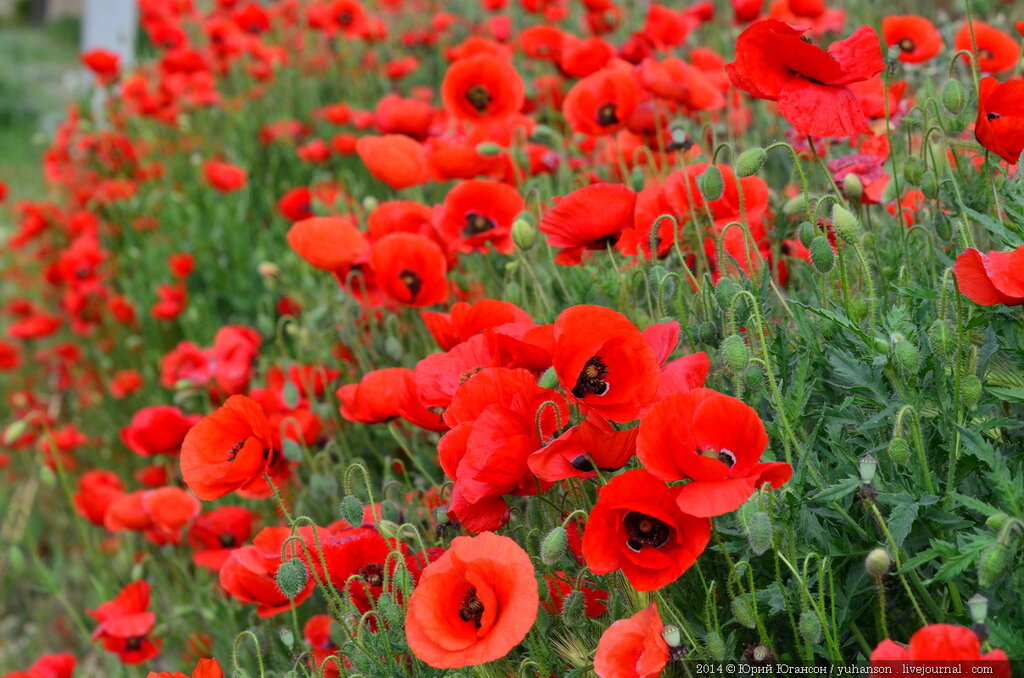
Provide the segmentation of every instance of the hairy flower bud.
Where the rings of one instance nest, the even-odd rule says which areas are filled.
[[[724,181],[720,170],[714,165],[710,165],[700,177],[700,189],[704,198],[709,201],[714,201],[720,199],[724,191]]]
[[[275,579],[278,587],[285,596],[290,599],[296,598],[303,590],[307,584],[308,576],[308,571],[304,562],[298,558],[292,558],[281,563],[277,570]]]
[[[810,247],[811,260],[814,267],[819,273],[827,273],[832,270],[835,264],[835,254],[830,243],[825,236],[819,235],[812,240]]]
[[[765,150],[760,147],[755,147],[743,152],[737,159],[735,165],[736,175],[741,178],[750,176],[758,172],[764,165],[767,155]]]
[[[891,558],[885,548],[876,548],[867,554],[865,561],[865,568],[868,574],[874,577],[879,578],[884,576],[888,573],[891,566]]]
[[[553,566],[560,561],[565,551],[568,535],[566,528],[560,525],[550,531],[541,543],[540,552],[541,559],[546,565]]]

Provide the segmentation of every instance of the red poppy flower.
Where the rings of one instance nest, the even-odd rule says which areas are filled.
[[[387,201],[379,204],[367,218],[367,232],[371,241],[375,241],[391,233],[399,232],[416,233],[429,236],[434,232],[432,222],[433,210],[429,206],[413,201]]]
[[[639,84],[631,70],[615,67],[603,69],[584,78],[575,84],[567,94],[563,102],[562,111],[574,131],[589,135],[610,134],[621,129],[640,102],[642,96]]]
[[[144,456],[151,456],[159,454],[177,454],[188,430],[201,418],[197,415],[185,415],[179,408],[172,406],[155,406],[141,409],[134,414],[129,426],[121,429],[120,434],[122,442],[135,453]]]
[[[953,269],[960,292],[979,305],[1024,305],[1024,245],[1009,252],[990,251],[986,255],[972,248],[965,251],[958,256]]]
[[[150,672],[146,678],[223,678],[223,671],[219,663],[216,659],[199,659],[190,676],[180,672]]]
[[[757,98],[777,101],[780,112],[798,133],[816,136],[850,136],[868,131],[868,124],[847,84],[868,79],[885,68],[877,33],[871,27],[863,26],[846,39],[833,44],[828,51],[803,41],[800,36],[804,31],[774,19],[767,19],[754,23],[737,38],[735,61],[726,66],[730,78],[735,86]]]
[[[677,503],[680,487],[671,487],[642,468],[619,474],[599,490],[597,502],[592,509],[583,534],[583,554],[588,568],[596,574],[605,574],[618,570],[622,571],[634,588],[643,591],[658,589],[678,579],[697,559],[710,539],[710,519],[695,517],[683,512]]]
[[[92,635],[93,639],[102,639],[104,647],[107,651],[116,652],[124,664],[138,664],[159,655],[160,640],[151,640],[148,635],[155,625],[156,619],[155,614],[147,610],[150,602],[150,584],[145,581],[136,581],[123,588],[114,599],[101,605],[94,610],[87,610],[88,614],[98,621],[98,625]]]
[[[898,675],[917,675],[913,664],[905,665],[906,662],[922,662],[969,661],[975,672],[982,672],[986,666],[980,662],[986,662],[992,674],[1001,678],[1010,678],[1010,667],[1006,653],[998,649],[981,654],[981,643],[977,635],[972,629],[948,624],[932,624],[919,629],[910,639],[909,646],[905,647],[887,639],[881,642],[871,654],[870,659],[873,667],[894,667]],[[896,662],[895,666],[887,662]]]
[[[974,39],[977,49],[977,65],[980,70],[987,73],[997,73],[1011,69],[1016,66],[1021,56],[1021,47],[1018,41],[1007,33],[984,22],[973,20]],[[956,34],[954,40],[954,49],[972,52],[971,24],[965,22]]]
[[[1020,155],[1024,150],[1024,79],[1016,79],[1000,84],[995,78],[985,77],[980,80],[978,114],[975,126],[975,136],[979,143],[1011,164],[1016,164]]]
[[[217,411],[198,422],[187,434],[182,445],[180,459],[182,475],[185,482],[200,499],[212,500],[260,481],[270,462],[270,443],[271,435],[265,412],[259,404],[244,395],[233,395]]]
[[[692,515],[712,517],[734,510],[746,501],[764,482],[778,488],[791,477],[792,468],[784,462],[758,463],[768,441],[764,426],[755,410],[737,399],[703,387],[688,392],[669,396],[657,403],[641,420],[636,453],[646,469],[661,480],[672,481],[690,478],[694,481],[679,488],[679,506]]]
[[[450,190],[445,199],[443,216],[439,229],[454,249],[464,252],[486,251],[486,243],[491,243],[499,253],[509,253],[512,249],[511,228],[514,220],[525,207],[525,201],[516,189],[507,184],[495,181],[467,180],[458,184]]]
[[[593,478],[597,476],[597,469],[604,471],[618,471],[635,453],[637,429],[619,431],[601,417],[591,416],[567,431],[530,456],[527,461],[531,471],[543,481],[556,482],[572,477],[583,478]]]
[[[564,34],[559,28],[548,24],[538,24],[521,30],[518,35],[519,43],[526,55],[533,58],[558,62],[561,55],[561,50]]]
[[[914,15],[891,15],[883,17],[881,26],[883,38],[888,46],[898,46],[900,50],[899,60],[908,63],[918,63],[927,61],[939,54],[943,47],[942,36],[931,21],[923,17]]]
[[[332,637],[331,630],[332,618],[327,614],[318,614],[309,618],[303,627],[303,635],[312,652],[312,660],[315,671],[315,675],[319,675],[319,667],[324,666],[323,678],[335,678],[340,675],[339,664],[343,661],[339,652],[339,648]],[[328,657],[334,657],[333,661],[328,661]]]
[[[99,81],[104,84],[109,84],[115,81],[120,73],[120,56],[115,52],[101,48],[95,48],[81,54],[81,60],[82,64],[96,75]]]
[[[344,270],[366,256],[369,250],[369,244],[365,236],[356,226],[350,216],[331,216],[329,217],[313,217],[295,223],[288,232],[287,239],[290,246],[308,263],[316,268],[327,271]]]
[[[594,671],[599,678],[658,678],[670,659],[670,650],[662,635],[663,625],[655,602],[647,607],[628,618],[615,621],[603,633],[598,643],[594,660]]]
[[[441,303],[448,297],[447,260],[443,251],[433,240],[421,235],[409,233],[392,233],[375,242],[370,249],[369,261],[379,286],[394,299],[409,306],[420,307]]]
[[[71,678],[77,661],[73,654],[62,653],[42,656],[25,672],[18,671],[6,674],[3,678]]]
[[[519,111],[525,98],[523,81],[514,67],[502,57],[489,53],[481,53],[459,59],[450,66],[441,85],[441,94],[446,112],[456,118],[472,121],[508,116]]]
[[[549,598],[541,604],[551,615],[559,615],[563,613],[565,600],[574,590],[573,584],[567,581],[565,572],[559,571],[545,576]],[[589,618],[594,619],[601,616],[607,611],[608,591],[603,589],[595,588],[592,581],[585,579],[578,590],[583,594],[584,604],[584,611]]]
[[[197,550],[192,555],[193,562],[197,565],[218,572],[232,552],[251,538],[255,514],[247,508],[232,506],[223,506],[199,515],[188,529],[188,543]]]
[[[532,323],[531,316],[517,306],[509,302],[493,299],[484,299],[476,303],[458,302],[453,305],[449,313],[426,311],[421,311],[420,315],[434,339],[442,350],[447,351],[483,331],[509,323]]]
[[[486,532],[474,537],[456,537],[446,552],[436,561],[427,566],[409,600],[405,628],[409,647],[417,658],[435,668],[458,668],[486,663],[503,657],[524,639],[536,619],[539,601],[538,586],[530,556],[513,539]]]
[[[356,141],[355,150],[373,177],[395,189],[399,189],[424,183],[430,179],[430,173],[425,159],[422,145],[414,139],[401,134],[391,134],[382,136],[363,136]]]
[[[124,494],[124,486],[119,477],[114,472],[97,469],[93,469],[85,472],[78,480],[78,491],[72,496],[75,506],[79,513],[92,523],[98,525],[104,525],[104,517],[109,507],[113,502]]]
[[[229,594],[242,602],[257,605],[257,616],[268,618],[286,611],[303,602],[312,594],[315,584],[314,577],[308,576],[305,587],[294,599],[290,599],[282,593],[276,582],[276,573],[282,562],[281,553],[283,542],[293,533],[288,527],[266,527],[259,532],[253,540],[253,544],[233,550],[221,568],[219,575],[219,583]]]
[[[637,194],[622,184],[601,183],[584,187],[558,199],[555,206],[544,215],[538,227],[541,232],[546,234],[548,246],[562,248],[554,262],[564,264],[580,264],[582,252],[588,249],[604,249],[617,243],[622,233],[633,226]]]
[[[210,160],[205,163],[204,172],[206,179],[213,187],[223,192],[231,192],[240,189],[247,183],[247,172],[238,166],[223,162]]]
[[[577,305],[562,312],[555,322],[553,368],[566,392],[585,409],[616,422],[627,422],[636,419],[640,411],[652,401],[657,391],[659,370],[655,354],[633,323],[616,311],[601,306]]]

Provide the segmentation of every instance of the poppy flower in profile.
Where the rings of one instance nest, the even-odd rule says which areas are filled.
[[[979,84],[979,97],[978,114],[975,125],[975,137],[985,148],[1001,157],[1009,163],[1015,164],[1024,150],[1024,79],[1016,79],[1000,84],[994,77],[984,77]]]
[[[705,548],[710,538],[710,520],[689,515],[680,509],[677,500],[681,487],[671,487],[643,469],[634,469],[616,476],[599,490],[597,502],[592,509],[584,530],[582,548],[587,567],[596,574],[606,574],[620,569],[637,591],[650,591],[666,586],[680,577],[696,560]]]
[[[448,295],[447,260],[439,245],[428,237],[411,233],[393,233],[382,238],[373,244],[370,250],[369,261],[379,286],[391,297],[402,304],[417,307],[427,306],[444,302]]]
[[[223,678],[223,671],[218,661],[212,658],[210,659],[199,659],[191,674],[186,674],[179,672],[170,672],[166,671],[158,672],[150,672],[146,678]]]
[[[883,38],[888,46],[897,46],[900,50],[898,59],[906,63],[918,63],[927,61],[939,54],[943,47],[942,36],[931,21],[924,17],[913,15],[891,15],[883,17],[881,26]]]
[[[564,433],[530,456],[527,461],[531,471],[543,481],[555,482],[570,478],[596,478],[598,468],[605,472],[620,470],[635,452],[637,429],[619,431],[602,418],[595,415],[588,418]]]
[[[395,189],[400,189],[424,183],[430,179],[430,174],[422,145],[416,140],[402,134],[389,134],[381,136],[363,136],[356,141],[355,150],[373,177]]]
[[[109,506],[124,494],[124,485],[118,476],[114,472],[98,469],[92,469],[82,474],[77,483],[78,489],[73,496],[73,501],[78,512],[93,524],[104,525],[104,517]]]
[[[456,537],[443,555],[424,569],[419,582],[409,599],[405,627],[409,648],[418,659],[435,668],[458,668],[483,664],[503,657],[524,639],[536,620],[539,604],[538,586],[530,556],[513,539],[488,532],[472,537]]]
[[[113,600],[104,603],[94,610],[86,610],[99,624],[92,634],[93,639],[101,639],[106,650],[117,653],[124,664],[138,664],[159,655],[160,641],[148,638],[156,622],[155,614],[147,609],[150,603],[150,586],[148,582],[139,580],[125,586]]]
[[[584,78],[578,82],[569,90],[562,104],[562,111],[574,131],[589,135],[601,135],[614,133],[623,127],[642,99],[641,88],[632,70],[614,67],[603,69]]]
[[[828,51],[801,40],[803,30],[774,19],[766,19],[749,26],[737,39],[735,61],[725,67],[734,86],[758,98],[777,102],[779,111],[798,133],[821,137],[846,137],[869,131],[868,123],[847,84],[865,80],[884,70],[884,65],[878,35],[869,26],[862,26],[846,39],[832,44]]]
[[[6,674],[3,678],[71,678],[75,668],[77,661],[74,655],[66,653],[43,655],[25,672],[18,671]]]
[[[472,121],[505,117],[519,111],[525,101],[525,87],[517,70],[504,58],[492,53],[480,53],[457,60],[449,66],[441,86],[441,98],[446,112],[455,118]]]
[[[577,305],[563,311],[555,321],[553,368],[567,394],[584,408],[615,422],[628,422],[636,419],[640,411],[652,401],[658,389],[659,368],[654,352],[633,323],[616,311],[601,306]]]
[[[95,74],[98,80],[103,84],[109,84],[114,82],[118,77],[120,73],[120,56],[115,52],[102,48],[95,48],[83,53],[80,58],[83,65]]]
[[[475,335],[487,330],[509,323],[533,323],[531,316],[514,304],[496,299],[483,299],[476,303],[458,302],[453,304],[449,313],[429,311],[421,311],[420,314],[429,331],[442,350],[447,351]]]
[[[558,199],[555,206],[545,214],[538,225],[538,229],[547,236],[548,245],[563,249],[555,256],[555,262],[562,264],[579,264],[584,250],[604,249],[617,243],[624,231],[633,228],[637,194],[622,184],[603,183],[586,186]]]
[[[974,39],[977,49],[977,65],[979,70],[988,73],[997,73],[1009,70],[1016,66],[1021,56],[1021,47],[1018,40],[1002,30],[984,22],[975,20],[973,23]],[[956,50],[962,50],[973,52],[971,36],[971,23],[965,23],[957,32],[954,39],[954,46]]]
[[[957,257],[953,270],[960,292],[979,305],[1024,305],[1024,246],[1021,246],[1010,252],[991,251],[985,254],[973,248],[966,250]]]
[[[897,675],[916,675],[914,663],[907,666],[906,662],[937,662],[962,660],[971,662],[975,672],[983,672],[986,667],[982,662],[988,663],[989,674],[1003,678],[1010,678],[1010,665],[1005,652],[997,648],[982,655],[980,641],[976,633],[970,628],[947,624],[931,624],[920,629],[911,636],[909,645],[905,647],[889,639],[883,640],[870,655],[871,667],[893,667]]]
[[[329,216],[327,217],[312,217],[295,223],[289,230],[287,237],[289,245],[308,263],[319,270],[331,271],[347,269],[365,256],[369,250],[369,244],[366,237],[355,225],[352,218],[348,216]]]
[[[604,631],[598,643],[594,660],[594,672],[600,678],[657,678],[670,660],[670,649],[662,636],[664,626],[659,614],[656,602],[628,618],[615,621]]]
[[[245,186],[247,179],[247,172],[238,166],[223,162],[211,160],[204,163],[204,174],[208,183],[221,192],[233,192]]]
[[[717,516],[738,508],[760,487],[767,482],[777,489],[792,476],[792,468],[785,462],[758,462],[769,441],[764,426],[754,409],[737,399],[706,388],[700,388],[666,397],[645,413],[640,423],[636,453],[646,469],[660,480],[673,481],[691,478],[692,482],[678,488],[680,506],[690,514],[705,517]]]
[[[232,395],[218,410],[199,421],[187,434],[182,444],[180,462],[183,479],[196,496],[203,500],[213,500],[261,480],[270,462],[271,450],[270,446],[271,434],[266,414],[260,404],[244,395]]]
[[[188,529],[188,542],[195,550],[191,558],[196,565],[218,572],[232,552],[249,540],[252,535],[255,514],[247,508],[235,506],[221,506],[198,516]]]
[[[187,432],[201,418],[196,415],[185,415],[179,408],[172,406],[154,406],[141,409],[134,414],[129,425],[120,431],[121,440],[131,451],[143,456],[151,456],[159,454],[177,454]]]
[[[258,533],[251,544],[233,550],[221,568],[219,574],[219,584],[232,596],[242,602],[257,605],[256,614],[262,618],[268,618],[284,612],[305,601],[312,593],[315,586],[315,578],[309,575],[305,587],[293,598],[289,599],[279,588],[275,577],[282,562],[281,554],[283,542],[293,533],[288,527],[265,527]]]
[[[491,243],[499,253],[509,253],[512,248],[511,229],[513,221],[525,207],[525,201],[516,189],[502,182],[481,180],[467,180],[458,184],[449,191],[444,202],[444,215],[440,225],[441,233],[462,252],[486,251],[486,243]]]

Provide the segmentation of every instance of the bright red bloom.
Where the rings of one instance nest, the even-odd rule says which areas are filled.
[[[316,268],[327,271],[346,270],[369,253],[369,244],[365,236],[355,225],[352,218],[348,216],[332,216],[330,217],[312,217],[295,223],[288,232],[287,239],[290,246],[296,252],[307,262]]]
[[[184,481],[201,500],[212,500],[260,481],[269,464],[272,451],[270,447],[271,434],[265,412],[259,404],[244,395],[233,395],[217,411],[201,420],[188,432],[181,447],[180,464]]]
[[[1024,79],[1015,79],[1001,84],[993,77],[985,77],[980,80],[978,114],[975,125],[975,136],[979,143],[1011,164],[1016,164],[1020,155],[1024,150]]]
[[[315,672],[322,666],[324,667],[324,678],[334,678],[340,674],[339,665],[342,661],[338,647],[332,637],[331,630],[332,619],[328,614],[318,614],[309,618],[303,627],[303,635],[312,652],[312,660]],[[333,660],[327,661],[330,656]]]
[[[504,656],[524,639],[536,619],[539,601],[538,587],[529,555],[510,538],[486,532],[474,537],[456,537],[446,552],[436,561],[427,566],[409,600],[405,629],[409,647],[417,658],[435,668],[458,668],[486,663]]]
[[[290,599],[282,593],[276,582],[276,573],[282,562],[281,555],[282,546],[291,533],[291,529],[286,527],[266,527],[257,534],[252,545],[243,546],[232,551],[220,570],[219,579],[221,586],[232,596],[243,602],[257,605],[257,616],[268,618],[286,611],[296,605],[300,604],[312,594],[315,584],[314,576],[309,576],[305,587],[294,599]]]
[[[26,672],[17,671],[5,674],[3,678],[71,678],[77,661],[73,654],[54,654],[41,656]]]
[[[927,61],[938,55],[943,46],[942,36],[931,21],[923,17],[915,15],[891,15],[883,17],[881,26],[883,38],[888,46],[897,45],[900,49],[899,60],[908,63],[918,63]]]
[[[679,488],[679,506],[692,515],[713,517],[736,509],[748,499],[756,489],[768,482],[777,489],[791,477],[793,468],[783,462],[758,463],[769,441],[764,426],[755,410],[738,399],[704,388],[669,396],[657,403],[641,420],[636,453],[646,469],[661,480],[672,481],[690,478],[694,481]]]
[[[365,136],[358,139],[355,148],[360,158],[374,177],[395,189],[399,189],[424,183],[431,178],[421,143],[403,134],[390,134],[382,136]]]
[[[977,49],[977,65],[980,70],[987,73],[997,73],[1012,69],[1019,62],[1021,55],[1021,47],[1018,40],[1007,33],[982,21],[973,20],[974,39]],[[964,23],[955,35],[954,42],[955,49],[972,52],[971,23]]]
[[[141,409],[134,414],[129,426],[121,429],[120,434],[122,442],[135,453],[144,456],[151,456],[159,454],[177,454],[188,430],[201,418],[197,415],[185,415],[179,408],[172,406],[154,406]]]
[[[583,251],[589,249],[604,249],[617,243],[623,232],[633,227],[637,194],[622,184],[601,183],[584,187],[558,199],[556,205],[544,215],[537,229],[546,235],[549,246],[562,248],[554,262],[564,264],[579,264]]]
[[[253,523],[256,517],[252,511],[243,507],[231,506],[223,506],[199,515],[188,529],[188,543],[196,549],[192,556],[193,562],[197,565],[218,572],[232,552],[246,542],[252,535]]]
[[[446,112],[456,118],[473,121],[505,117],[519,111],[525,98],[523,81],[514,67],[507,61],[499,56],[489,53],[481,53],[459,59],[450,66],[441,85],[441,94]]]
[[[195,266],[195,262],[193,256],[189,253],[179,253],[170,255],[168,259],[168,264],[171,272],[176,278],[181,279],[187,278],[194,270]]]
[[[648,591],[663,587],[679,578],[697,559],[710,539],[710,519],[691,516],[681,510],[677,500],[681,488],[669,486],[643,469],[638,469],[619,474],[599,490],[597,503],[591,511],[583,536],[583,554],[588,568],[596,574],[606,574],[620,569],[637,591]]]
[[[953,270],[960,292],[979,305],[1024,305],[1024,246],[1021,246],[1010,252],[989,251],[986,255],[973,248],[966,250],[957,257]]]
[[[635,452],[637,429],[618,431],[605,420],[597,416],[590,416],[578,425],[571,428],[528,458],[529,469],[542,481],[555,482],[573,477],[582,478],[593,478],[597,476],[597,469],[607,472],[621,469]]]
[[[107,470],[94,469],[85,472],[78,480],[78,490],[73,497],[74,504],[79,513],[95,525],[103,525],[106,512],[108,508],[113,502],[124,494],[124,486],[117,474]]]
[[[92,635],[93,639],[102,639],[104,647],[107,651],[116,652],[124,664],[138,664],[159,655],[160,640],[151,640],[148,635],[155,624],[156,618],[154,613],[147,610],[150,603],[150,584],[145,581],[137,581],[125,586],[112,601],[104,603],[94,610],[87,610],[88,614],[98,621],[98,625]]]
[[[895,668],[896,675],[919,675],[914,672],[906,669],[914,667],[912,663],[908,667],[902,666],[904,662],[968,661],[977,673],[987,665],[995,676],[1002,678],[1010,678],[1010,666],[1006,653],[998,649],[981,654],[981,643],[977,635],[972,629],[948,624],[932,624],[919,629],[910,639],[909,646],[905,647],[887,639],[881,642],[870,655],[872,666],[879,667],[883,666]],[[886,662],[897,662],[894,666]]]
[[[615,67],[601,70],[586,77],[574,85],[567,94],[563,102],[562,111],[574,131],[589,135],[611,134],[622,128],[641,101],[641,90],[636,78],[631,70]]]
[[[652,402],[658,388],[659,367],[654,353],[636,326],[620,313],[604,307],[578,304],[562,312],[555,322],[553,368],[567,394],[585,409],[616,422],[628,422],[636,419],[642,409]]]
[[[474,304],[459,302],[453,304],[449,313],[429,311],[421,311],[420,315],[434,339],[442,350],[448,351],[473,336],[486,330],[510,323],[532,323],[530,316],[519,307],[508,302],[494,299],[484,299]]]
[[[670,650],[662,635],[663,625],[655,602],[647,607],[628,618],[615,621],[603,633],[598,643],[594,660],[594,671],[599,678],[658,678],[670,658]]]
[[[756,98],[776,101],[780,112],[799,133],[818,137],[839,136],[843,137],[868,132],[868,124],[853,94],[846,85],[870,78],[885,68],[878,37],[873,28],[863,26],[846,39],[833,44],[828,51],[805,42],[800,37],[804,31],[774,19],[766,19],[753,24],[738,37],[736,47],[736,60],[725,67],[733,84]]]
[[[458,249],[463,252],[486,251],[486,243],[491,243],[499,253],[509,253],[512,249],[511,229],[514,220],[525,207],[525,201],[516,189],[502,182],[479,180],[466,180],[458,184],[450,190],[445,199],[443,216],[439,230],[447,239],[452,249]]]
[[[219,191],[230,192],[240,189],[247,183],[247,172],[238,166],[223,162],[211,160],[204,165],[204,174],[208,183]]]
[[[209,354],[213,369],[213,379],[222,393],[228,395],[237,394],[247,389],[251,378],[253,363],[257,357],[261,341],[259,333],[252,328],[242,325],[229,325],[219,329],[214,338],[214,343]]]
[[[95,74],[102,84],[111,84],[117,79],[120,73],[120,56],[115,52],[101,48],[95,48],[81,54],[81,63]]]
[[[216,659],[199,659],[190,676],[180,672],[150,672],[146,678],[223,678],[223,671],[219,663]]]
[[[424,236],[410,233],[392,233],[372,244],[369,261],[378,283],[393,299],[410,306],[421,307],[443,302],[448,297],[447,262],[444,252],[434,241]]]

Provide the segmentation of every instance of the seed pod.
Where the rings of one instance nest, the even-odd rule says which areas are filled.
[[[281,563],[277,570],[275,578],[278,587],[283,594],[289,599],[294,599],[303,591],[306,586],[308,579],[308,572],[305,564],[300,558],[292,558]]]
[[[750,353],[749,348],[742,338],[737,334],[732,334],[724,339],[721,344],[719,350],[719,356],[728,370],[733,374],[740,374],[746,367],[750,359]]]
[[[817,271],[824,274],[832,270],[835,264],[835,254],[830,243],[825,236],[819,235],[812,240],[810,247],[810,252],[812,264]]]
[[[893,462],[900,466],[904,466],[908,463],[910,456],[910,447],[909,443],[905,437],[901,435],[896,435],[891,439],[887,449],[889,455]]]
[[[988,599],[980,593],[975,593],[967,602],[968,609],[972,620],[975,624],[982,624],[986,621],[988,609]]]
[[[978,563],[978,577],[979,585],[985,588],[989,588],[1001,578],[1007,566],[1009,553],[1007,547],[999,542],[995,542],[986,548],[982,553]]]
[[[749,543],[753,552],[757,555],[761,555],[767,551],[771,546],[772,542],[772,524],[769,514],[763,511],[757,511],[751,517],[747,527],[747,534]]]
[[[921,362],[921,358],[920,353],[915,345],[906,340],[899,340],[892,345],[891,362],[899,373],[904,377],[907,378],[917,375]]]
[[[535,245],[537,232],[535,227],[526,221],[518,218],[513,224],[511,232],[512,239],[517,248],[523,251],[528,251]]]
[[[700,181],[700,189],[704,198],[709,201],[714,201],[720,199],[724,191],[724,181],[720,170],[714,165],[710,165],[701,176]]]
[[[756,619],[754,611],[746,595],[741,595],[733,599],[731,603],[731,609],[734,619],[743,626],[750,629],[756,628]]]
[[[885,576],[888,573],[891,566],[891,558],[887,551],[883,548],[874,548],[867,556],[865,560],[865,568],[868,574],[876,578]]]
[[[863,194],[863,183],[857,175],[851,172],[852,173],[847,174],[842,183],[842,190],[851,200],[859,201]]]
[[[679,628],[674,625],[669,624],[664,626],[662,632],[662,637],[666,644],[671,648],[678,647],[681,642],[681,637]]]
[[[951,113],[956,115],[962,112],[965,104],[963,91],[960,84],[957,80],[951,79],[944,84],[941,95],[943,106]]]
[[[951,323],[947,320],[941,318],[934,321],[928,331],[928,340],[931,351],[940,361],[949,361],[953,355],[955,337],[952,328]]]
[[[725,644],[721,635],[716,631],[709,631],[705,637],[705,649],[708,655],[713,660],[722,662],[725,658]]]
[[[852,244],[858,241],[861,235],[861,227],[855,215],[844,207],[838,204],[833,204],[832,211],[832,222],[837,236],[846,242]]]
[[[926,167],[922,159],[916,156],[910,156],[905,163],[903,175],[907,182],[914,185],[919,185],[923,175],[926,170]]]
[[[553,566],[560,561],[565,551],[568,535],[566,528],[560,525],[550,531],[541,543],[540,552],[541,559],[546,565]]]
[[[966,375],[962,383],[962,395],[964,403],[968,410],[974,410],[979,403],[982,393],[983,387],[980,378],[973,374]]]
[[[822,625],[818,614],[812,610],[805,610],[800,616],[798,624],[799,632],[802,639],[810,645],[814,645],[820,642],[822,637]]]
[[[352,526],[358,526],[362,525],[364,508],[361,500],[353,495],[347,495],[342,501],[340,507],[340,511],[342,518]]]
[[[767,155],[765,150],[760,147],[754,147],[740,154],[735,164],[736,170],[736,175],[741,178],[750,176],[758,172],[764,165]]]

